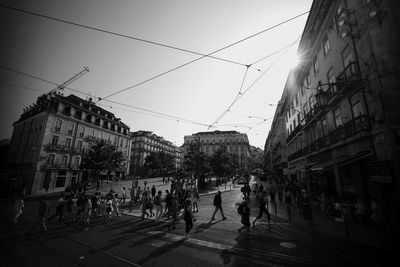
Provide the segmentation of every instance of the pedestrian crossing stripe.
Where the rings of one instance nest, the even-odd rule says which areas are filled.
[[[178,242],[183,241],[182,243],[190,244],[199,246],[218,250],[222,251],[225,250],[229,250],[233,248],[234,247],[230,245],[226,245],[198,239],[187,237],[169,233],[165,233],[161,231],[149,231],[151,232],[147,232],[152,235],[163,234],[163,239],[173,242]],[[157,243],[152,243],[152,245],[157,247],[165,245],[163,242],[155,242]]]

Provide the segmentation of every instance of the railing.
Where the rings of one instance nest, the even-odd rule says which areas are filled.
[[[353,137],[362,132],[367,131],[371,129],[369,120],[367,115],[362,115],[357,117],[346,123],[329,132],[328,134],[321,137],[307,145],[303,148],[288,156],[288,160],[291,161],[308,154],[318,151],[335,144],[339,142]]]
[[[39,167],[42,169],[65,169],[69,168],[69,164],[67,163],[54,162],[54,163],[47,162],[43,164]]]
[[[286,139],[286,143],[290,142],[290,140],[292,140],[302,129],[302,125],[300,124],[299,123],[289,135]]]

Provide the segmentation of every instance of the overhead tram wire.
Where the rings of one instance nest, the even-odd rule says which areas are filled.
[[[234,101],[243,93],[240,91],[242,91],[245,80],[247,76],[248,70],[250,66],[250,64],[246,69],[245,73],[243,77],[239,91],[236,96]],[[233,105],[234,102],[217,118],[211,125],[209,125],[208,129],[212,128],[220,119],[221,118],[226,114]]]
[[[251,85],[242,93],[240,90],[240,92],[229,106],[213,123],[209,126],[209,129],[215,125],[226,113],[230,111],[230,109],[246,92],[252,88],[257,81],[258,81],[282,58],[287,52],[301,37],[301,35],[296,39],[297,40],[290,45],[291,46],[286,47],[285,51],[273,62],[270,65]]]
[[[212,56],[214,54],[221,51],[238,44],[249,39],[275,28],[309,13],[311,11],[307,11],[272,26],[259,32],[242,39],[215,51],[208,54],[204,54],[185,49],[180,48],[173,46],[163,44],[156,42],[143,39],[102,29],[73,22],[49,16],[17,8],[4,5],[0,5],[0,7],[44,18],[60,22],[65,23],[84,28],[89,29],[96,31],[110,34],[134,40],[148,43],[169,48],[194,54],[201,55],[201,57],[195,59],[164,72],[153,77],[126,88],[113,93],[102,98],[100,97],[98,98],[98,102],[105,99],[120,93],[136,87],[172,72],[188,65],[204,58],[208,57],[244,66],[248,68],[252,64],[248,65]]]
[[[254,37],[266,32],[282,25],[293,20],[305,15],[309,13],[311,11],[307,11],[300,14],[265,29],[261,31],[244,38],[240,40],[223,47],[212,52],[190,61],[159,74],[136,84],[120,90],[106,96],[102,98],[99,98],[99,101],[103,100],[110,97],[123,92],[139,86],[143,84],[148,82],[165,75],[181,68],[198,61],[205,58],[205,57],[209,57],[214,54],[224,50]],[[250,65],[243,65],[247,68],[251,67],[251,63]]]
[[[209,55],[191,50],[178,47],[161,43],[132,36],[125,34],[115,32],[99,28],[78,23],[58,18],[26,10],[21,9],[0,4],[0,7],[4,8],[9,9],[23,13],[40,17],[51,20],[68,24],[87,29],[116,36],[125,38],[141,42],[147,43],[152,45],[159,46],[192,54],[198,55],[233,64],[244,66],[246,66],[246,64],[222,58]]]
[[[139,110],[158,115],[158,117],[168,119],[166,118],[170,119],[182,121],[193,124],[203,126],[208,126],[208,124],[203,123],[183,118],[182,118],[172,115],[143,108],[115,101],[109,100],[105,100],[105,101],[123,106],[128,107]],[[29,77],[33,79],[39,80],[46,83],[57,86],[60,86],[60,84],[29,74],[3,65],[0,65],[0,69],[1,68]],[[65,86],[64,89],[66,89],[84,95],[88,97],[93,97],[93,96],[89,94],[73,88]]]

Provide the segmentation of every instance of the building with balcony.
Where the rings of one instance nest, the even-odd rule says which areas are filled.
[[[164,152],[169,155],[173,157],[175,171],[180,168],[182,160],[181,152],[180,149],[171,142],[166,140],[150,131],[139,131],[131,133],[132,146],[131,151],[130,169],[130,173],[135,176],[142,175],[142,169],[144,165],[146,157],[153,152]]]
[[[246,134],[240,133],[236,131],[218,131],[207,132],[200,132],[190,135],[184,137],[184,143],[182,146],[182,153],[184,154],[188,151],[190,143],[195,142],[200,142],[200,151],[204,153],[208,156],[210,156],[215,152],[222,146],[226,147],[227,152],[237,156],[238,160],[239,168],[239,172],[250,171],[251,166],[250,147],[248,138]]]
[[[391,0],[369,1],[332,1],[314,0],[301,40],[298,51],[305,61],[290,73],[283,93],[285,126],[288,167],[288,177],[314,193],[324,193],[342,200],[352,202],[359,197],[369,208],[371,199],[379,199],[387,209],[395,208],[392,203],[399,203],[398,199],[400,176],[400,105],[400,80],[399,76],[400,50],[399,19],[400,2]],[[273,146],[267,146],[266,153],[272,154]],[[273,144],[271,134],[266,142]]]
[[[111,113],[97,106],[90,100],[85,100],[73,95],[65,96],[58,94],[48,94],[38,97],[36,103],[25,109],[19,120],[15,122],[7,161],[9,181],[9,192],[20,192],[24,191],[28,194],[63,191],[66,187],[88,177],[85,171],[79,168],[86,149],[88,148],[90,139],[103,139],[117,147],[117,151],[121,151],[125,160],[119,168],[112,171],[112,176],[122,178],[129,172],[130,144],[129,127],[123,123]]]
[[[286,150],[286,129],[285,118],[286,112],[285,108],[286,104],[286,95],[284,94],[281,99],[278,103],[273,120],[267,139],[264,150],[264,167],[267,175],[267,179],[271,179],[276,181],[280,180],[284,178],[288,175],[288,166]]]

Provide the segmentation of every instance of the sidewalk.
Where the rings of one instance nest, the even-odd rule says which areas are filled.
[[[372,226],[354,221],[348,221],[348,229],[349,237],[347,234],[345,223],[336,222],[332,217],[322,215],[319,209],[318,205],[312,204],[312,222],[304,219],[304,217],[297,208],[293,205],[291,209],[291,223],[303,227],[305,230],[318,231],[345,238],[361,243],[377,246],[383,248],[391,248],[391,244],[388,243],[381,240],[377,240],[377,236]],[[279,201],[278,197],[276,197],[276,210],[271,202],[268,203],[268,210],[272,216],[276,216],[283,219],[288,220],[288,216],[284,202]],[[263,181],[260,181],[263,185],[266,189],[267,182]]]

